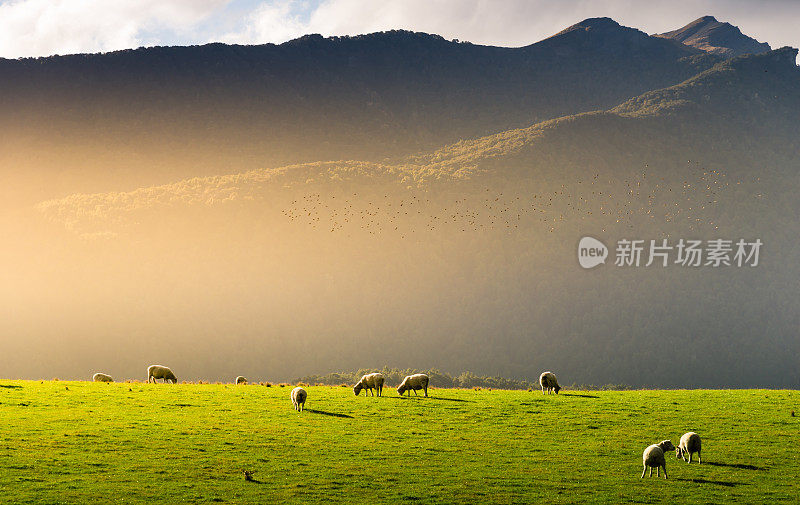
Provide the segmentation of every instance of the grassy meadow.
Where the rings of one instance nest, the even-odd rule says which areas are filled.
[[[791,413],[800,410],[800,392],[782,390],[562,391],[560,395],[543,396],[540,391],[463,390],[433,389],[429,398],[399,398],[393,388],[385,388],[383,398],[354,397],[350,387],[308,387],[307,412],[295,413],[288,398],[292,387],[219,385],[13,381],[0,381],[0,502],[17,503],[433,503],[797,503],[800,496],[798,442],[800,419]],[[676,445],[685,431],[697,431],[703,439],[703,465],[687,464],[668,454],[668,479],[640,478],[642,449],[667,437]],[[254,483],[244,480],[244,470],[253,471]]]

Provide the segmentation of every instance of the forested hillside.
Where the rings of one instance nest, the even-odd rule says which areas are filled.
[[[7,208],[78,192],[125,190],[197,176],[246,171],[305,162],[348,159],[378,161],[531,124],[566,115],[609,108],[646,91],[676,84],[711,66],[722,59],[672,40],[651,36],[605,18],[588,19],[540,42],[520,48],[491,47],[445,40],[440,36],[400,31],[327,38],[311,35],[279,45],[242,46],[218,44],[187,47],[159,47],[115,52],[0,61],[0,175],[6,182],[0,190],[0,204]]]

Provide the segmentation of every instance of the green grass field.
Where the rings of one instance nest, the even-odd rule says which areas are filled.
[[[401,398],[389,387],[382,398],[354,397],[351,388],[310,386],[306,413],[294,412],[289,399],[290,387],[275,386],[106,384],[82,382],[0,381],[0,503],[208,503],[567,503],[796,503],[800,500],[798,447],[800,419],[790,413],[800,409],[800,392],[780,390],[704,390],[604,392],[564,391],[558,396],[543,396],[540,391],[432,390],[430,398]],[[689,465],[668,455],[669,480],[640,477],[642,449],[667,437],[675,444],[685,431],[697,431],[703,438],[703,465]],[[255,482],[245,482],[242,469],[254,471]]]

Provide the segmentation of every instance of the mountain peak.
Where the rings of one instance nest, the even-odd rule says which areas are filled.
[[[599,17],[595,18],[588,18],[572,26],[578,26],[590,28],[618,27],[620,27],[619,23],[608,17]]]
[[[701,53],[702,51],[673,40],[651,36],[640,30],[622,25],[609,17],[598,17],[585,19],[529,47],[547,48],[553,55],[562,58],[580,58],[590,54],[604,54],[620,57],[634,53],[645,58],[660,58],[667,57],[676,59]]]
[[[771,50],[769,44],[760,42],[742,33],[739,28],[726,22],[720,22],[714,17],[709,15],[697,19],[683,27],[673,31],[655,35],[655,36],[674,40],[707,52],[727,57],[732,57],[748,53],[759,54]]]
[[[599,17],[595,18],[588,18],[565,29],[558,33],[557,35],[564,34],[572,31],[579,30],[589,31],[590,30],[610,30],[623,28],[620,24],[608,17]]]

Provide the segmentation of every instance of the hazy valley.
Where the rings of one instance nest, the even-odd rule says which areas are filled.
[[[624,27],[604,18],[584,21],[536,44],[516,49],[478,46],[398,31],[332,40],[309,36],[282,45],[158,48],[103,54],[0,62],[4,189],[9,192],[2,227],[15,246],[0,252],[9,269],[0,298],[9,314],[0,321],[2,334],[14,335],[0,364],[13,377],[80,376],[100,362],[131,378],[141,375],[139,363],[168,360],[188,378],[226,377],[233,372],[272,379],[370,366],[431,367],[529,379],[552,367],[566,383],[675,387],[798,387],[797,221],[799,156],[800,74],[792,48],[726,58],[706,29],[707,50]],[[758,268],[615,267],[612,260],[598,270],[582,271],[575,257],[576,242],[587,234],[612,244],[619,239],[761,239],[765,245]],[[14,360],[20,354],[38,356],[35,363]]]

